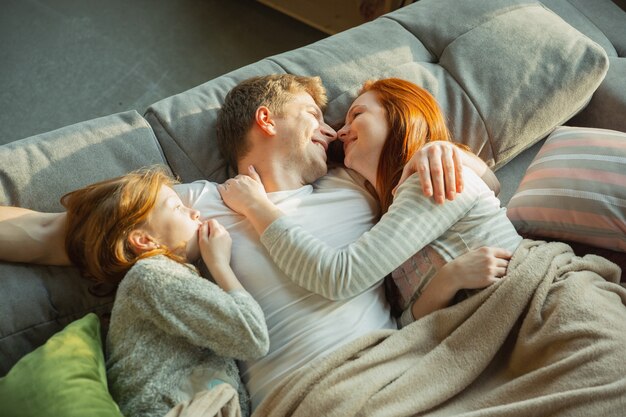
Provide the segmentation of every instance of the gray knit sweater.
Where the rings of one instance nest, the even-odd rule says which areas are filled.
[[[107,371],[111,394],[127,417],[162,417],[177,403],[190,399],[194,393],[204,389],[217,379],[229,383],[237,388],[244,417],[249,414],[248,395],[240,378],[235,360],[251,360],[265,355],[269,347],[269,339],[263,313],[256,301],[245,291],[234,291],[227,293],[210,281],[201,277],[192,265],[183,265],[162,256],[139,261],[126,275],[117,290],[107,340]]]

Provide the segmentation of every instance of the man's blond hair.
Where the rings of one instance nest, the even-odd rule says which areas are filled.
[[[265,106],[278,116],[283,114],[285,103],[297,93],[308,93],[322,110],[325,106],[327,99],[325,90],[319,77],[298,76],[290,74],[274,74],[263,76],[254,77],[243,81],[233,88],[226,96],[217,120],[217,140],[219,149],[223,156],[232,167],[236,168],[238,162],[249,152],[249,144],[246,137],[254,121],[256,110],[261,106]]]

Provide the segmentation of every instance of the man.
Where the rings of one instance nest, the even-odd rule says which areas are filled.
[[[339,247],[347,245],[371,228],[378,214],[377,201],[364,189],[362,180],[343,168],[335,168],[327,175],[326,152],[330,143],[336,139],[336,132],[323,121],[322,109],[327,99],[319,77],[300,77],[283,74],[255,78],[242,82],[229,93],[225,100],[217,125],[220,149],[229,162],[235,166],[240,174],[247,174],[249,166],[254,166],[261,177],[272,201],[284,212],[295,216],[307,230],[332,245]],[[253,409],[282,378],[301,366],[334,350],[339,346],[372,331],[396,327],[380,284],[349,300],[332,301],[307,291],[292,283],[273,263],[259,242],[257,234],[247,220],[228,209],[222,201],[216,184],[201,181],[177,186],[177,191],[185,203],[200,211],[203,217],[214,217],[228,229],[233,241],[232,267],[241,282],[263,308],[270,335],[270,351],[265,358],[243,364],[242,376],[250,392]],[[0,249],[0,258],[14,261],[59,264],[69,264],[63,249],[64,214],[29,213],[19,219],[20,208],[0,212],[0,219],[14,217],[13,223],[4,222],[15,243],[24,231],[33,244],[33,250],[10,252],[20,245]],[[417,169],[423,176],[427,194],[434,193],[437,202],[443,202],[443,189],[448,190],[448,199],[463,186],[455,169],[460,163],[462,153],[449,146],[442,144],[419,152],[408,166],[404,176]],[[476,159],[465,157],[463,161],[471,163],[483,174],[487,167]],[[424,175],[429,169],[433,174],[432,187],[429,175]]]

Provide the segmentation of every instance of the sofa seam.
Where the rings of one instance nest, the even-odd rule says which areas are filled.
[[[165,132],[171,138],[173,142],[183,154],[189,162],[198,172],[202,173],[202,171],[193,161],[190,157],[188,153],[183,149],[178,141],[172,133],[166,126],[163,121],[156,112],[155,112],[149,108],[144,112],[144,117],[149,113],[153,115],[158,122],[160,126]],[[168,159],[164,152],[163,155],[170,169],[172,169],[172,166],[169,157]],[[153,131],[155,138],[158,143],[158,139],[156,136],[156,132]],[[159,143],[160,149],[163,146]],[[152,126],[150,124],[151,130],[153,130]],[[145,121],[149,124],[149,122]]]
[[[493,134],[487,126],[483,113],[479,109],[473,99],[462,86],[458,79],[450,72],[448,68],[441,65],[441,58],[452,42],[447,43],[443,49],[440,56],[435,53],[411,31],[403,23],[386,15],[381,18],[384,18],[393,21],[417,39],[428,51],[437,60],[433,64],[439,65],[449,76],[456,84],[471,103],[478,114],[483,127],[488,136],[488,145],[491,151],[491,154],[494,155]],[[475,28],[471,28],[470,30],[464,32],[455,38],[455,40],[473,30]],[[496,162],[494,159],[494,165]]]
[[[161,145],[156,136],[156,134],[153,129],[149,122],[145,119],[144,115],[142,115],[137,112],[137,114],[140,118],[145,127],[149,129],[150,133],[152,139],[156,145],[159,151],[159,152],[164,160],[169,166],[169,162]]]
[[[616,57],[620,57],[612,41],[606,36],[605,31],[600,28],[594,21],[590,19],[588,15],[586,14],[579,8],[569,0],[566,2],[579,13],[579,15],[583,16],[585,20],[601,33],[611,46]],[[546,8],[559,17],[564,21],[569,24],[569,23],[554,11],[546,6],[541,4]],[[594,42],[597,43],[590,38],[579,30],[574,28],[584,36],[585,36]],[[604,49],[600,44],[599,46]]]

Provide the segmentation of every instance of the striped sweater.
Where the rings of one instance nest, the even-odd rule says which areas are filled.
[[[275,262],[296,284],[330,299],[346,299],[360,293],[378,282],[428,245],[446,262],[450,261],[472,249],[484,246],[495,246],[514,251],[522,239],[513,227],[499,201],[481,179],[471,170],[465,169],[463,173],[465,188],[454,200],[439,206],[423,195],[418,175],[412,176],[400,187],[389,210],[371,230],[363,235],[355,242],[342,249],[334,249],[310,235],[288,217],[282,217],[271,224],[261,236],[261,241]]]

